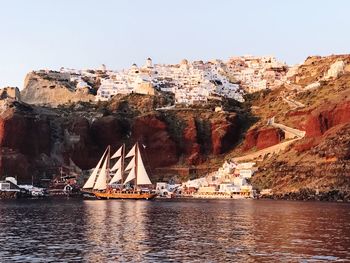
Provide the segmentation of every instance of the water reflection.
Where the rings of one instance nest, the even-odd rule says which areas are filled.
[[[249,200],[243,201],[221,200],[129,201],[120,201],[116,200],[100,201],[66,200],[64,201],[0,201],[0,262],[136,262],[167,262],[171,261],[194,262],[221,262],[225,261],[248,262],[301,262],[350,261],[350,204],[259,201]]]
[[[87,218],[87,224],[84,232],[87,245],[90,249],[85,253],[84,258],[92,262],[123,261],[142,261],[143,255],[148,249],[146,244],[147,236],[145,225],[145,217],[147,214],[149,202],[145,201],[84,201],[84,206],[85,218]]]

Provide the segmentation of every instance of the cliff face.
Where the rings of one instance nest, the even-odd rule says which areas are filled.
[[[302,139],[295,142],[285,151],[259,163],[259,170],[251,181],[258,188],[272,188],[279,197],[296,198],[306,195],[315,195],[315,191],[325,193],[338,193],[336,198],[343,199],[350,198],[350,166],[349,159],[350,145],[349,141],[350,135],[350,103],[349,99],[350,93],[350,55],[341,55],[340,56],[318,57],[310,57],[298,68],[297,73],[290,80],[291,84],[281,88],[277,94],[267,96],[270,102],[269,109],[278,109],[276,115],[270,112],[268,117],[268,110],[262,98],[256,105],[261,108],[256,111],[262,115],[258,116],[265,121],[269,117],[275,115],[280,121],[298,129],[306,131],[306,136]],[[304,107],[294,108],[289,107],[284,101],[286,97],[293,98],[304,105]],[[319,87],[309,89],[309,85],[319,81]],[[334,71],[335,65],[344,65],[339,69]],[[246,136],[256,138],[253,133]]]
[[[139,95],[137,100],[122,98],[117,102],[113,101],[114,105],[106,103],[99,105],[80,104],[63,108],[44,108],[16,102],[12,104],[0,115],[0,143],[1,151],[0,173],[9,176],[17,176],[20,182],[30,182],[33,175],[36,179],[50,176],[57,172],[57,168],[72,161],[79,167],[84,170],[90,169],[94,167],[107,146],[111,145],[113,152],[125,142],[128,150],[136,140],[145,147],[146,157],[145,161],[150,169],[175,165],[193,165],[200,164],[209,158],[218,156],[232,149],[237,142],[241,132],[240,123],[236,113],[216,113],[210,110],[190,110],[150,111],[142,114],[145,110],[135,106],[140,104],[149,105],[152,97]]]
[[[335,190],[342,195],[348,195],[350,188],[350,124],[341,125],[335,130],[330,131],[322,136],[317,143],[313,142],[313,146],[305,149],[295,149],[299,145],[296,145],[284,153],[272,160],[265,160],[261,165],[257,174],[252,180],[255,185],[260,188],[271,188],[279,195],[283,195],[294,192],[299,192],[306,189],[327,193]]]
[[[69,78],[61,74],[47,73],[36,73],[32,72],[27,75],[24,83],[24,87],[21,93],[21,100],[29,104],[57,106],[62,104],[66,104],[74,102],[85,101],[93,101],[94,97],[91,92],[88,88],[81,88],[77,89],[74,83],[70,82]]]
[[[244,143],[243,146],[243,150],[246,151],[250,150],[255,147],[258,151],[259,150],[275,145],[281,142],[284,138],[284,132],[277,128],[270,127],[268,128],[264,128],[260,129],[256,128],[253,129],[248,131],[245,137]]]
[[[40,155],[48,155],[50,152],[50,146],[51,142],[50,135],[50,128],[47,119],[36,118],[32,113],[24,114],[20,112],[16,112],[14,108],[10,108],[1,114],[0,119],[0,147],[1,151],[0,174],[12,176],[16,175],[19,180],[26,179],[30,176],[30,169],[36,166],[35,162],[40,160],[42,156]]]
[[[322,108],[318,108],[310,113],[307,118],[305,126],[306,133],[308,137],[313,137],[320,136],[326,132],[329,129],[340,124],[346,123],[350,123],[350,101],[345,101],[338,104],[332,105],[326,105]]]
[[[36,119],[31,116],[24,116],[9,110],[8,115],[4,118],[0,118],[0,142],[1,146],[14,149],[18,149],[21,153],[31,155],[37,155],[41,153],[48,154],[50,149],[50,129],[48,121],[44,119]]]

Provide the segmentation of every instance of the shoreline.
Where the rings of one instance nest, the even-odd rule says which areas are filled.
[[[350,203],[350,199],[336,199],[333,197],[328,198],[317,196],[312,196],[301,198],[301,196],[284,194],[285,195],[275,195],[251,198],[199,198],[188,196],[182,197],[180,196],[172,198],[156,198],[153,200],[146,200],[147,202],[154,201],[187,201],[191,200],[200,201],[222,200],[227,201],[279,201],[306,202],[329,203]],[[75,197],[63,196],[59,197],[55,196],[56,197],[22,197],[0,198],[0,201],[26,201],[31,202],[39,201],[51,201],[55,202],[71,200],[97,201],[101,201],[103,199],[87,199],[81,196],[73,196]],[[120,201],[125,201],[129,199],[113,199],[113,201],[119,200]],[[138,200],[130,200],[133,201],[140,201]]]

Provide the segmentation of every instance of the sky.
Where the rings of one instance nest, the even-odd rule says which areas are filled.
[[[91,68],[100,68],[101,64],[105,64],[109,70],[127,68],[134,63],[143,65],[147,57],[151,57],[154,63],[177,63],[182,59],[194,60],[227,59],[232,56],[245,55],[274,55],[279,60],[291,64],[301,63],[310,55],[324,55],[350,53],[350,1],[344,0],[240,0],[88,0],[61,0],[57,1],[37,0],[0,0],[0,87],[15,86],[22,88],[26,73],[40,69],[58,69],[62,67],[82,69]]]

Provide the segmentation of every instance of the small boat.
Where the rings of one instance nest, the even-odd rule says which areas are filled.
[[[48,189],[47,188],[47,193],[49,197],[80,197],[81,193],[79,187],[77,183],[77,175],[69,170],[69,169],[64,167],[60,167],[60,175],[55,177],[50,183]]]
[[[254,198],[249,195],[237,193],[226,193],[217,192],[213,193],[194,193],[192,197],[194,198],[203,199],[249,199]]]
[[[125,145],[122,145],[110,158],[110,146],[108,146],[92,173],[84,185],[82,191],[87,194],[92,194],[99,199],[154,199],[158,194],[153,193],[148,189],[143,187],[152,185],[152,183],[145,168],[138,143],[137,142],[125,156]],[[130,159],[126,168],[124,168],[126,159]],[[111,162],[115,162],[114,165],[110,168]],[[131,183],[133,183],[133,187],[129,187]],[[127,175],[125,179],[123,175]]]

